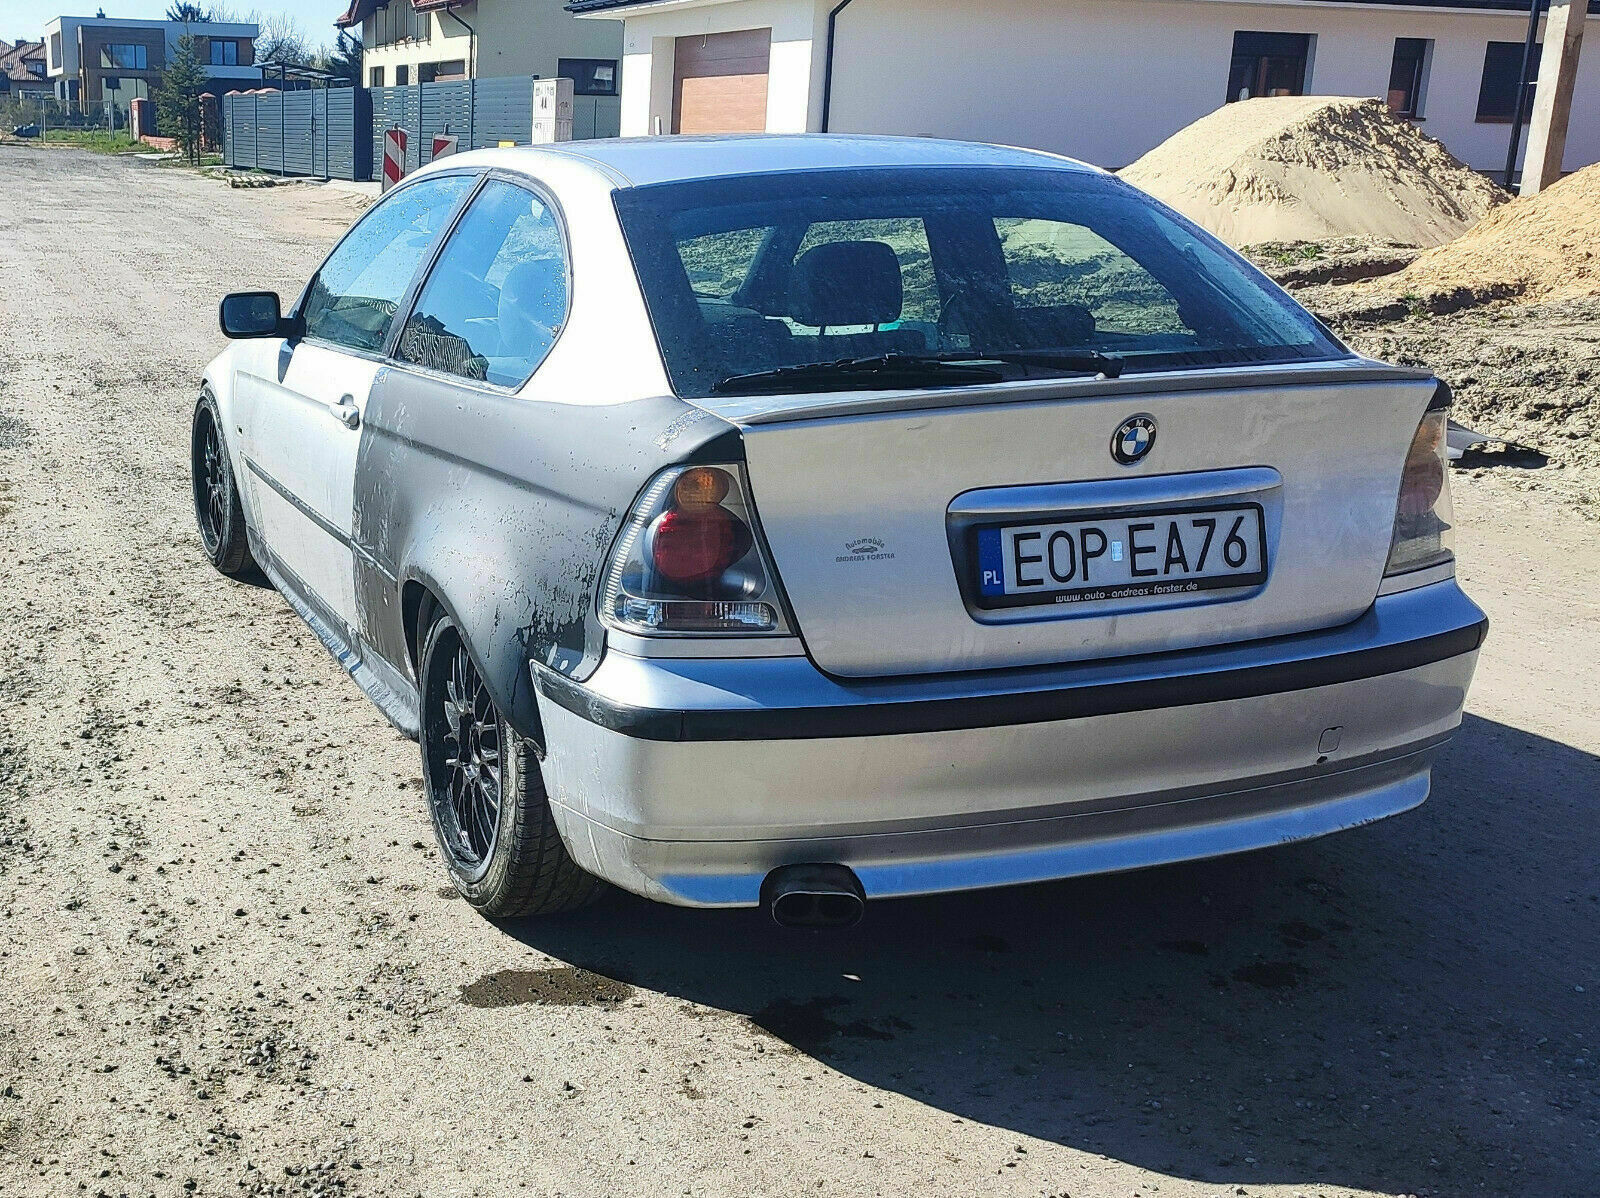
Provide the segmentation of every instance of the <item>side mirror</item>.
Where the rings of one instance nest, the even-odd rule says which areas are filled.
[[[279,297],[275,292],[255,291],[228,294],[220,303],[219,320],[222,333],[230,339],[246,339],[292,336],[291,322],[282,317]]]

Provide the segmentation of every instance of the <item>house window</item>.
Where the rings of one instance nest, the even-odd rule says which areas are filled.
[[[239,46],[236,40],[211,40],[210,45],[210,63],[214,66],[238,66],[238,56]]]
[[[386,45],[408,40],[428,40],[430,33],[429,14],[417,12],[409,0],[389,0],[373,14],[374,28],[373,45]]]
[[[62,35],[58,33],[53,33],[50,39],[49,62],[52,66],[60,66],[62,62]]]
[[[1431,54],[1432,40],[1412,38],[1396,38],[1387,95],[1387,104],[1391,112],[1401,116],[1418,117],[1422,116],[1422,104],[1426,66]]]
[[[369,86],[375,88],[380,88],[384,86],[385,70],[383,66],[376,66],[369,69]]]
[[[618,94],[618,73],[616,60],[561,58],[558,65],[558,77],[573,79],[575,96],[614,96]]]
[[[1476,114],[1476,121],[1486,123],[1509,122],[1514,118],[1521,75],[1524,46],[1518,43],[1504,42],[1490,42],[1487,46]],[[1534,87],[1538,74],[1542,45],[1535,44],[1531,61],[1526,112],[1531,110]]]
[[[1227,102],[1265,96],[1304,95],[1313,35],[1289,33],[1239,31],[1234,34],[1233,47],[1226,98]]]
[[[397,86],[405,86],[409,84],[410,80],[410,70],[409,65],[400,65],[396,67],[395,80]]]
[[[432,63],[423,63],[418,65],[418,83],[429,83],[442,80],[466,79],[466,64],[464,59],[458,59]]]
[[[130,70],[148,70],[148,46],[136,44],[108,44],[102,48],[101,63],[103,68]]]

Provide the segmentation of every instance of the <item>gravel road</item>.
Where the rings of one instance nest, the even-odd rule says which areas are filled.
[[[297,287],[356,210],[350,200],[311,186],[235,192],[188,173],[77,152],[0,149],[0,735],[0,1195],[428,1194],[1577,1195],[1600,1191],[1600,566],[1595,523],[1488,474],[1457,479],[1462,575],[1494,620],[1468,717],[1420,811],[1337,838],[1213,863],[998,893],[876,906],[859,930],[817,938],[779,932],[754,913],[694,914],[615,895],[579,918],[496,927],[451,898],[431,845],[414,746],[395,735],[272,590],[226,583],[202,559],[189,509],[186,429],[202,364],[220,348],[214,305],[235,286]]]

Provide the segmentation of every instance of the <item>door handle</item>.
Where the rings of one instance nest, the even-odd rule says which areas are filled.
[[[359,410],[356,406],[354,396],[350,394],[344,394],[336,404],[330,404],[329,409],[347,428],[354,429],[359,426],[361,418]]]

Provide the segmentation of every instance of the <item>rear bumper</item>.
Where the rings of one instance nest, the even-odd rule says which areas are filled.
[[[583,686],[536,668],[548,754],[544,772],[555,812],[573,855],[589,870],[649,897],[686,905],[755,905],[765,873],[782,864],[838,861],[855,869],[869,898],[1027,882],[1143,866],[1256,848],[1355,826],[1413,807],[1427,797],[1432,754],[1456,727],[1487,621],[1452,581],[1381,598],[1363,618],[1341,628],[1258,643],[1042,669],[940,677],[840,682],[801,659],[644,659],[611,652]]]

